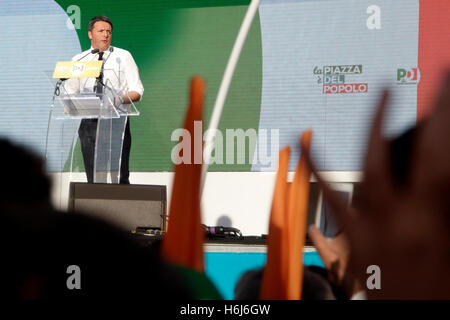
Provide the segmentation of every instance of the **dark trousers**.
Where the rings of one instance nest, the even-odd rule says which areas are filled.
[[[82,119],[78,132],[80,139],[81,147],[88,183],[94,183],[94,160],[96,136],[98,120],[96,119]],[[127,119],[127,123],[125,129],[124,136],[121,159],[120,174],[120,184],[130,184],[129,179],[129,159],[131,147],[130,119]]]

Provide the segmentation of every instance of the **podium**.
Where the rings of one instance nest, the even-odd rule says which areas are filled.
[[[92,141],[94,147],[92,151],[94,160],[93,171],[93,183],[119,183],[121,158],[124,133],[129,116],[136,116],[140,114],[132,102],[128,104],[123,103],[122,96],[127,96],[125,76],[111,69],[102,69],[103,76],[99,78],[88,78],[76,77],[65,79],[53,79],[53,71],[45,71],[46,75],[53,93],[50,109],[45,147],[45,156],[47,164],[47,170],[51,172],[69,172],[69,183],[72,178],[75,148],[78,138],[78,131],[81,121],[88,121],[97,125],[95,141]]]

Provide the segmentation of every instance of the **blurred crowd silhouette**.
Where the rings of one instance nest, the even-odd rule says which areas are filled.
[[[441,92],[428,116],[401,135],[392,139],[385,139],[382,133],[383,121],[389,102],[388,91],[383,94],[374,118],[367,147],[361,196],[355,206],[349,207],[341,202],[316,170],[307,148],[302,148],[309,167],[323,189],[324,195],[342,227],[342,232],[332,239],[325,238],[316,227],[311,227],[308,232],[326,268],[303,267],[302,300],[390,299],[450,299],[450,189],[450,149],[447,144],[450,133],[450,74],[443,81]],[[55,210],[50,203],[50,182],[45,172],[42,160],[31,152],[3,139],[0,144],[3,155],[0,161],[6,177],[0,200],[0,213],[3,225],[0,242],[2,256],[1,271],[2,283],[0,290],[3,297],[23,299],[84,298],[144,295],[151,299],[197,299],[200,295],[186,274],[161,258],[159,241],[148,247],[139,246],[131,234],[125,233],[106,223],[79,213],[68,214]],[[235,289],[235,299],[259,299],[264,267],[242,273]],[[371,290],[366,289],[367,268],[370,264],[380,266],[382,281],[381,289]],[[67,268],[72,265],[80,266],[82,290],[67,290]]]
[[[50,182],[43,169],[43,162],[32,153],[5,140],[0,140],[0,146],[7,157],[1,157],[1,162],[9,183],[2,193],[0,208],[3,230],[0,234],[0,243],[2,255],[1,271],[2,283],[0,290],[3,297],[22,299],[127,297],[137,296],[158,299],[186,299],[193,298],[187,284],[183,280],[179,273],[160,259],[158,249],[159,243],[146,247],[140,245],[128,234],[107,223],[82,214],[57,212],[50,204]],[[69,290],[66,283],[70,275],[67,270],[70,265],[77,265],[81,271],[81,290]]]

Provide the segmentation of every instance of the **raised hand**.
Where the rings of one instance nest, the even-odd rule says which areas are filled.
[[[348,262],[348,270],[364,284],[369,276],[366,272],[368,265],[379,265],[381,272],[381,289],[367,290],[369,298],[393,299],[438,298],[449,298],[450,270],[450,201],[450,149],[447,142],[450,136],[450,77],[446,77],[441,94],[437,100],[433,113],[417,127],[411,151],[412,157],[406,184],[400,186],[393,173],[391,141],[382,137],[382,125],[389,95],[386,91],[381,98],[371,130],[364,167],[364,179],[362,185],[361,201],[356,209],[347,208],[321,178],[316,169],[307,150],[302,150],[305,154],[311,170],[316,177],[328,202],[339,220],[349,241],[350,254]],[[332,259],[336,261],[345,261],[344,257]],[[342,275],[342,269],[336,275]]]

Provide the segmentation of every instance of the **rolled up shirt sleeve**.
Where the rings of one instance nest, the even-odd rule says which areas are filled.
[[[132,56],[129,52],[127,52],[126,59],[126,66],[124,69],[125,76],[127,82],[128,92],[134,91],[140,94],[140,98],[139,102],[141,100],[144,92],[144,88],[141,81],[139,74],[139,70]]]

